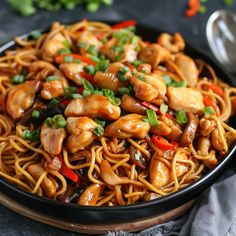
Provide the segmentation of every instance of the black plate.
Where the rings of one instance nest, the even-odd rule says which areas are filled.
[[[12,199],[23,205],[36,211],[47,215],[56,218],[71,222],[85,224],[98,224],[119,223],[136,220],[149,217],[166,212],[179,206],[195,198],[207,188],[212,185],[225,169],[232,158],[236,149],[235,143],[228,153],[217,166],[217,167],[210,171],[197,181],[177,192],[161,198],[147,202],[140,203],[128,206],[106,207],[100,207],[82,206],[74,204],[68,204],[42,197],[39,197],[25,191],[8,182],[1,178],[0,179],[0,191]],[[200,58],[212,65],[219,77],[232,86],[236,86],[236,84],[224,70],[222,70],[221,66],[206,53],[187,44],[185,51],[187,54],[194,58]],[[157,35],[164,31],[160,30],[138,25],[137,30],[137,34],[142,36],[145,40],[156,41]],[[14,48],[15,45],[14,41],[11,41],[0,48],[0,55],[4,50]],[[236,128],[236,123],[234,119],[231,123]],[[23,37],[27,37],[26,33]]]

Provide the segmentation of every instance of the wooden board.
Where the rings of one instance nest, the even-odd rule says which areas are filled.
[[[78,224],[64,221],[60,219],[56,219],[42,214],[35,211],[25,206],[20,204],[4,195],[4,194],[0,193],[0,203],[6,207],[20,214],[37,221],[56,227],[75,232],[91,234],[101,234],[106,233],[109,231],[118,231],[122,230],[124,231],[133,232],[143,230],[152,226],[166,222],[183,214],[192,206],[195,200],[193,200],[177,208],[160,215],[149,218],[144,219],[133,222],[129,222],[116,224],[104,224],[100,225],[92,224]]]

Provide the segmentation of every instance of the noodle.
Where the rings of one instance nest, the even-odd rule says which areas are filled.
[[[177,191],[200,179],[208,170],[214,168],[222,157],[229,151],[232,144],[236,139],[236,131],[228,122],[236,110],[236,89],[220,81],[212,66],[199,59],[194,60],[183,53],[185,42],[166,42],[164,37],[158,37],[158,43],[147,43],[134,33],[133,24],[127,27],[111,26],[101,22],[82,21],[68,26],[55,22],[48,33],[43,33],[36,41],[29,38],[15,37],[16,48],[5,52],[0,58],[0,177],[31,193],[60,201],[97,206],[106,206],[129,205],[167,195]],[[190,101],[174,101],[186,92]],[[182,89],[172,101],[172,90]],[[176,57],[179,61],[184,54],[184,62],[178,64]],[[194,90],[198,99],[192,102]]]

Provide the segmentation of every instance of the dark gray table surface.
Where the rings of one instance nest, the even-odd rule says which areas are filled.
[[[113,20],[136,19],[140,23],[168,31],[173,32],[179,31],[185,38],[189,42],[193,45],[198,47],[210,53],[205,34],[205,29],[207,20],[210,14],[216,10],[221,8],[228,9],[232,11],[236,11],[236,4],[230,7],[225,6],[222,0],[209,0],[205,5],[208,9],[206,13],[198,15],[190,19],[185,17],[184,14],[187,4],[187,0],[115,0],[115,1],[112,7],[102,7],[99,11],[94,14],[86,13],[83,7],[78,7],[75,9],[70,11],[62,10],[56,13],[52,13],[40,10],[38,13],[30,17],[25,18],[18,15],[11,10],[5,0],[0,0],[0,44],[1,44],[14,36],[19,35],[37,28],[44,28],[49,26],[54,21],[69,22],[78,21],[84,18],[95,20]],[[42,235],[49,236],[69,236],[78,235],[43,224],[34,221],[20,215],[0,205],[0,236],[37,236]]]

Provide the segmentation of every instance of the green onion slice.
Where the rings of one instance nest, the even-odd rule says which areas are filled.
[[[215,114],[215,112],[213,108],[214,107],[208,106],[203,108],[203,113],[207,116]]]
[[[154,110],[148,109],[146,111],[149,122],[151,126],[157,126],[158,124],[158,118],[157,120],[156,112]]]
[[[176,112],[176,117],[179,124],[186,124],[188,121],[188,119],[185,111],[181,110]]]

